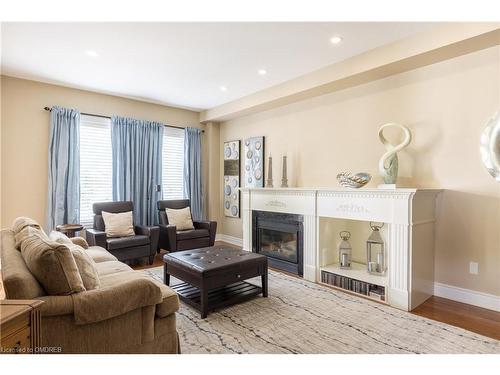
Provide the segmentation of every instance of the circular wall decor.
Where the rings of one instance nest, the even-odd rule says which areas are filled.
[[[497,181],[500,182],[500,111],[496,111],[498,112],[487,122],[486,126],[481,135],[480,142],[480,150],[482,161],[490,175]]]

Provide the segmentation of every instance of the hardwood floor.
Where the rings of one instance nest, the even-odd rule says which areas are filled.
[[[425,302],[412,311],[413,314],[421,316],[442,322],[469,330],[479,334],[500,340],[500,312],[498,312],[462,303],[439,297],[433,296]]]

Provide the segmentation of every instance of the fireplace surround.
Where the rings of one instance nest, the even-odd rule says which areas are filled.
[[[243,249],[249,251],[254,250],[253,221],[253,211],[302,215],[303,279],[324,284],[323,273],[330,273],[384,288],[384,303],[408,311],[413,309],[432,295],[434,287],[434,227],[436,219],[436,200],[441,190],[433,189],[398,188],[389,190],[364,188],[360,189],[278,188],[242,188]],[[323,218],[329,218],[386,223],[387,272],[384,276],[370,275],[364,266],[350,270],[341,270],[323,255],[324,249],[328,255],[336,252],[336,243],[323,243],[319,222]],[[267,242],[273,242],[274,237],[265,233]]]
[[[252,251],[267,256],[270,266],[276,268],[302,276],[303,274],[303,215],[253,210],[252,215]]]

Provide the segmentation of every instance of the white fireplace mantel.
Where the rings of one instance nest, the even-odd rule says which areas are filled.
[[[434,272],[434,230],[436,197],[442,190],[434,189],[401,188],[389,190],[375,189],[358,189],[278,188],[242,188],[243,248],[248,251],[252,251],[252,210],[299,214],[303,216],[304,279],[315,282],[320,282],[319,247],[319,221],[320,217],[382,222],[388,224],[387,241],[388,264],[387,269],[387,303],[400,309],[411,310],[424,301],[433,294]]]

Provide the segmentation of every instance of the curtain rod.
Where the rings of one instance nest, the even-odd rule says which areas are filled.
[[[109,116],[94,114],[81,112],[80,114],[83,115],[98,117],[103,118],[111,119],[111,117]],[[185,128],[177,126],[171,125],[165,125],[164,123],[164,126],[172,128],[181,129],[185,129]],[[43,109],[50,112],[53,110],[51,108],[46,106]],[[201,129],[202,133],[204,133],[204,131],[205,130]]]

